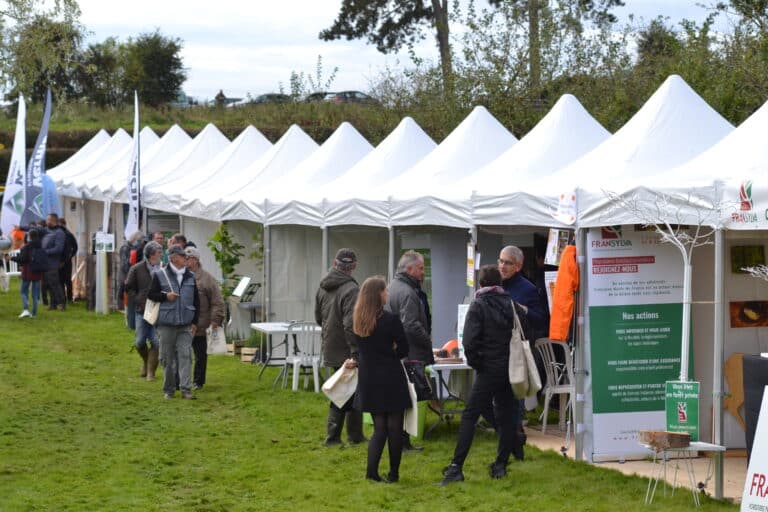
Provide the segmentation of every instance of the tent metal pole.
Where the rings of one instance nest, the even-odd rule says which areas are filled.
[[[322,226],[322,243],[321,266],[321,276],[329,269],[329,235],[327,226]]]
[[[388,265],[387,274],[388,282],[392,281],[394,277],[395,263],[395,231],[393,226],[388,226]]]
[[[265,321],[269,321],[271,317],[271,230],[270,226],[265,224],[263,229],[264,237],[264,301]]]
[[[575,398],[573,404],[573,409],[575,429],[574,433],[575,451],[575,460],[580,461],[584,459],[584,439],[585,429],[584,406],[584,381],[586,373],[585,368],[585,336],[584,329],[585,319],[586,275],[586,231],[579,228],[576,232],[577,264],[580,278],[580,282],[577,296],[576,315],[576,323],[574,347]]]
[[[715,232],[715,249],[714,268],[715,273],[714,288],[714,339],[713,372],[713,444],[723,445],[723,405],[722,401],[724,396],[723,383],[724,353],[724,311],[723,307],[724,289],[724,231],[718,227]],[[723,482],[724,472],[722,452],[715,452],[714,465],[715,491],[715,499],[723,499]]]

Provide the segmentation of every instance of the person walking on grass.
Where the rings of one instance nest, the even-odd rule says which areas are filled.
[[[480,269],[478,280],[480,287],[475,293],[475,298],[469,307],[464,324],[463,341],[467,363],[476,371],[476,377],[466,406],[462,414],[454,456],[449,466],[444,469],[444,478],[439,484],[443,485],[464,480],[463,465],[471,446],[477,421],[483,411],[493,401],[496,407],[496,418],[499,435],[496,459],[489,466],[490,476],[495,479],[502,478],[507,474],[507,466],[513,447],[520,412],[519,401],[514,397],[508,375],[509,345],[515,322],[512,302],[502,286],[501,273],[495,265],[485,265]]]
[[[199,311],[199,297],[194,274],[185,266],[186,258],[183,246],[173,245],[168,250],[169,264],[153,275],[147,298],[160,303],[158,318],[156,326],[160,343],[160,360],[163,367],[163,386],[164,398],[169,399],[173,398],[176,390],[176,375],[178,371],[182,399],[196,399],[191,391],[192,339],[196,333]]]
[[[402,455],[404,411],[412,405],[401,360],[409,354],[409,347],[403,327],[398,315],[383,310],[388,298],[386,281],[380,275],[365,280],[358,295],[353,315],[353,327],[359,351],[359,369],[355,408],[372,414],[374,425],[374,432],[368,444],[366,478],[373,481],[393,483],[399,481],[399,468]],[[388,445],[390,470],[386,478],[381,477],[378,470],[385,443]]]
[[[185,252],[187,259],[186,265],[194,274],[199,296],[199,312],[195,335],[192,342],[194,356],[193,389],[202,389],[206,380],[207,356],[207,344],[206,331],[207,327],[217,328],[221,326],[225,317],[225,306],[219,285],[215,279],[210,273],[203,269],[200,260],[200,251],[194,247],[186,247]]]
[[[129,268],[125,282],[125,289],[130,298],[129,303],[134,307],[130,314],[134,316],[135,334],[134,343],[138,353],[142,359],[142,368],[140,372],[140,377],[145,377],[149,381],[155,380],[155,373],[158,366],[159,356],[159,346],[157,332],[154,325],[148,323],[143,317],[147,298],[152,282],[152,276],[161,269],[162,246],[155,242],[148,242],[144,247],[144,259],[133,265]]]
[[[332,267],[322,279],[316,295],[315,308],[315,320],[321,327],[322,349],[325,365],[337,370],[343,365],[352,368],[356,363],[358,356],[357,340],[353,328],[353,312],[359,286],[352,275],[357,265],[357,259],[353,250],[344,247],[337,252]],[[367,441],[362,432],[362,413],[352,409],[352,398],[340,408],[330,401],[326,430],[325,446],[337,446],[341,444],[341,434],[346,416],[347,436],[350,443],[357,444]]]
[[[37,314],[37,307],[40,296],[40,285],[43,277],[43,273],[47,268],[47,254],[42,248],[39,231],[36,229],[32,229],[27,233],[28,243],[22,246],[18,255],[10,258],[21,266],[21,287],[20,291],[22,302],[23,310],[18,318],[35,318]],[[29,306],[29,297],[31,291],[32,307],[30,312]]]

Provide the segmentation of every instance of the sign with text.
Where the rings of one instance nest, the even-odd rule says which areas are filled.
[[[622,458],[623,454],[639,454],[637,439],[639,430],[661,430],[665,424],[665,383],[679,377],[682,330],[683,266],[681,257],[674,245],[661,243],[660,235],[652,231],[637,230],[632,226],[614,226],[590,229],[587,236],[587,282],[592,390],[594,456]]]
[[[756,429],[755,436],[741,502],[741,512],[768,512],[768,385],[764,392]]]
[[[666,384],[665,400],[666,420],[666,430],[672,432],[680,432],[690,434],[690,441],[699,441],[699,404],[700,382],[692,382],[669,381]]]

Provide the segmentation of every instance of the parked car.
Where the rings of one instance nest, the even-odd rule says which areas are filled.
[[[328,94],[332,94],[333,93],[323,92],[315,92],[307,95],[304,99],[305,102],[319,102],[323,101]]]
[[[329,102],[346,103],[369,104],[377,104],[380,102],[368,95],[359,91],[341,91],[343,92],[327,93],[324,100]]]
[[[253,99],[252,103],[258,104],[275,103],[287,103],[291,101],[291,97],[287,95],[278,93],[271,93],[267,94],[263,94],[258,96]]]

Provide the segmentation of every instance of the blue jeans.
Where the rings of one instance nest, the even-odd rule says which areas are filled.
[[[155,326],[148,323],[144,320],[142,312],[135,312],[135,324],[136,328],[135,333],[135,345],[137,349],[147,348],[147,341],[149,341],[152,348],[158,348],[158,338]]]
[[[23,280],[21,284],[21,290],[20,290],[23,308],[25,310],[29,310],[28,303],[28,295],[31,287],[32,303],[32,307],[31,312],[32,316],[36,316],[37,312],[37,306],[40,296],[40,281],[29,281]]]

